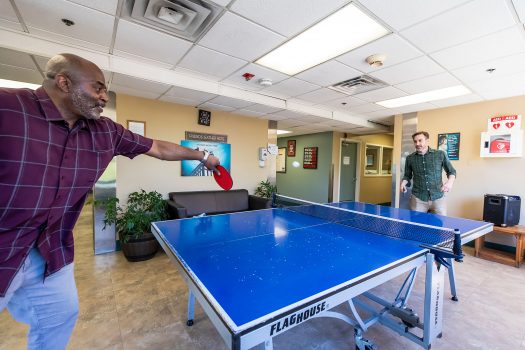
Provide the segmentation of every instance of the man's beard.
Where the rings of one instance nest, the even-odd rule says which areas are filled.
[[[84,93],[79,87],[75,87],[72,92],[71,98],[73,103],[74,107],[76,107],[79,112],[79,114],[88,119],[92,119],[96,120],[100,118],[100,115],[102,111],[103,106],[100,104],[92,102],[92,99]]]

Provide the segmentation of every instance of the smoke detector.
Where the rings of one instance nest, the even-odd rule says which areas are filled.
[[[271,79],[265,78],[263,78],[259,80],[258,83],[263,86],[266,87],[273,85],[273,81]]]
[[[383,65],[384,61],[386,58],[386,56],[381,54],[373,54],[375,55],[368,56],[366,59],[366,61],[370,66],[375,67],[380,67]]]

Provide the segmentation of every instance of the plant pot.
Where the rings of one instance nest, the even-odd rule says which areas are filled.
[[[131,239],[127,242],[121,242],[122,250],[127,260],[131,262],[135,262],[148,260],[154,257],[159,248],[159,245],[154,235],[150,233],[144,233],[140,238],[136,239]]]

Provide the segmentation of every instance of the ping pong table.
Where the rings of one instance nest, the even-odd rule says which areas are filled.
[[[492,224],[483,222],[424,214],[355,202],[320,204],[280,196],[282,206],[271,209],[157,222],[152,224],[152,230],[163,248],[175,264],[189,287],[188,308],[188,326],[193,324],[194,302],[198,301],[230,349],[248,349],[261,344],[272,350],[274,337],[312,318],[329,317],[338,319],[353,326],[356,349],[361,350],[373,349],[373,343],[363,337],[367,329],[378,322],[428,350],[435,338],[441,336],[444,276],[443,264],[452,258],[461,259],[461,245],[492,231]],[[425,265],[425,297],[422,317],[418,316],[408,305],[417,271]],[[371,289],[400,276],[404,277],[397,293],[390,301],[371,293]],[[348,303],[351,315],[334,311],[334,307]],[[370,301],[378,306],[372,308]]]

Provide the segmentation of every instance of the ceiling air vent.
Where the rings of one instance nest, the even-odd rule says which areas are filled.
[[[364,75],[347,80],[346,80],[329,87],[331,89],[344,93],[348,95],[354,95],[373,90],[381,88],[387,86],[385,82],[367,75]]]
[[[223,11],[221,7],[213,3],[200,0],[127,0],[124,12],[133,21],[177,36],[194,42],[213,22],[213,20]]]

